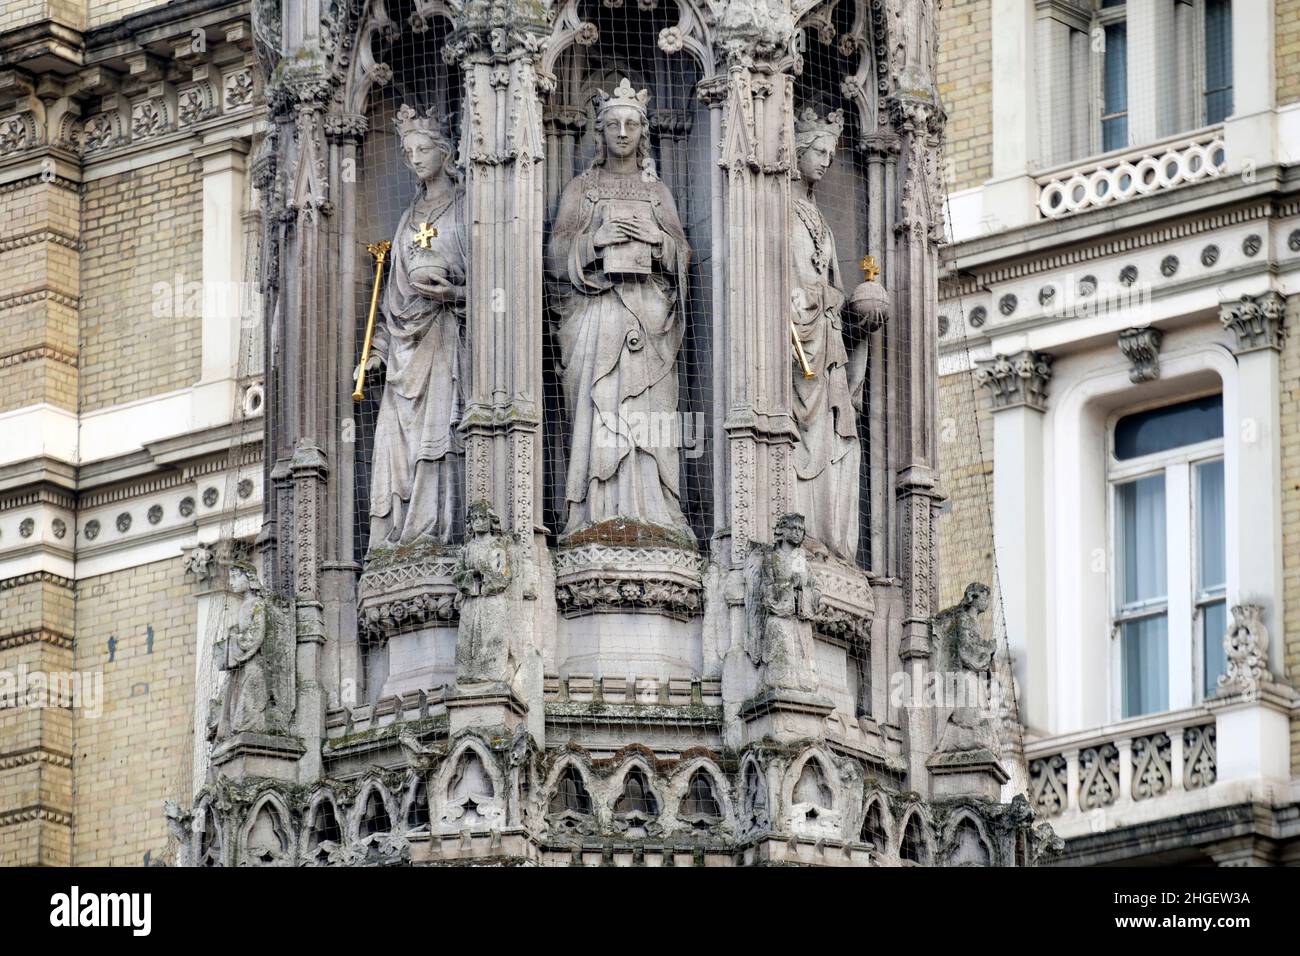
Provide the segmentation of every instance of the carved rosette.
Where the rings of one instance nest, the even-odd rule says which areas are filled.
[[[696,552],[672,547],[629,547],[601,544],[588,544],[559,550],[555,556],[557,604],[567,618],[602,612],[647,612],[685,620],[699,613],[702,607],[704,558]]]
[[[976,382],[989,389],[992,395],[994,410],[1023,406],[1040,411],[1046,411],[1047,387],[1051,377],[1053,355],[1026,350],[1010,356],[999,354],[990,359],[977,361]]]

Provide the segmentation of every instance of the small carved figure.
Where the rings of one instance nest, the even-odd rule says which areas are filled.
[[[281,602],[263,595],[257,571],[250,563],[238,562],[231,566],[229,574],[230,589],[239,601],[225,637],[215,643],[216,666],[229,673],[219,712],[209,718],[210,732],[219,739],[242,732],[280,734],[288,732],[296,701],[295,661],[296,647],[287,611]]]
[[[951,708],[937,748],[940,752],[958,752],[996,748],[990,720],[983,714],[978,695],[989,684],[996,645],[995,640],[983,638],[977,616],[988,610],[991,590],[983,584],[971,583],[966,587],[962,603],[937,613],[931,624],[935,670],[943,689],[954,688],[961,699],[946,702]]]
[[[804,543],[804,518],[794,513],[781,516],[774,529],[774,545],[769,549],[757,549],[751,561],[746,592],[747,627],[745,650],[749,657],[763,669],[763,683],[766,688],[811,693],[818,691],[819,681],[816,667],[812,620],[819,607],[820,595],[808,564]]]
[[[467,522],[469,535],[451,577],[460,594],[461,609],[456,651],[457,683],[509,682],[513,677],[509,667],[511,655],[510,632],[517,622],[512,619],[511,609],[514,604],[510,591],[512,576],[510,541],[503,533],[499,517],[486,501],[478,501],[469,506]]]

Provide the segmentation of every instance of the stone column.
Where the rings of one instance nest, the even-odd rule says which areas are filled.
[[[521,621],[520,652],[525,658],[523,701],[513,693],[459,694],[448,701],[453,730],[468,724],[511,727],[522,718],[538,743],[544,740],[540,647],[554,629],[553,576],[543,528],[542,352],[543,312],[543,230],[546,207],[546,145],[541,94],[550,90],[551,80],[537,71],[550,26],[550,11],[524,0],[467,8],[448,44],[448,53],[459,61],[465,85],[463,128],[469,256],[468,325],[472,367],[469,394],[461,425],[466,447],[466,504],[487,499],[523,547],[531,547],[539,581],[526,605],[528,620]]]
[[[714,141],[720,143],[713,215],[715,301],[724,314],[713,326],[715,527],[713,555],[726,581],[713,598],[727,603],[730,643],[723,662],[724,734],[729,745],[741,746],[747,733],[740,706],[754,691],[751,663],[744,652],[745,621],[743,567],[755,543],[770,544],[776,520],[790,509],[793,498],[793,445],[798,433],[792,414],[790,256],[790,192],[794,158],[793,60],[789,55],[793,23],[785,3],[773,2],[771,19],[759,21],[758,5],[735,1],[727,6],[718,30],[717,55],[726,70],[701,85],[699,96],[709,107]]]
[[[1275,55],[1275,0],[1253,0],[1253,2],[1232,4],[1233,112],[1223,124],[1228,171],[1237,174],[1272,165],[1278,161]]]
[[[203,233],[202,237],[203,297],[201,376],[192,393],[192,427],[199,428],[230,422],[238,396],[239,355],[241,331],[241,284],[244,279],[244,229],[241,215],[246,195],[245,178],[248,143],[240,138],[204,144],[193,149],[203,168]]]
[[[1048,686],[1047,649],[1045,522],[1043,475],[1043,430],[1052,355],[1025,351],[1010,356],[1002,355],[977,363],[976,380],[992,393],[994,428],[994,530],[998,577],[1008,643],[1014,661],[1022,721],[1031,728],[1049,728],[1048,702],[1044,690]]]
[[[983,199],[985,213],[999,230],[1025,224],[1036,219],[1037,188],[1029,169],[1037,159],[1037,105],[1038,85],[1034,81],[1035,5],[1016,0],[992,0],[991,22],[995,25],[992,41],[993,80],[992,85],[992,115],[999,119],[994,126],[992,177],[984,186]]]
[[[1293,302],[1272,291],[1221,306],[1220,319],[1226,330],[1232,333],[1234,353],[1237,359],[1237,421],[1224,421],[1225,442],[1237,442],[1237,455],[1225,455],[1226,538],[1228,551],[1227,605],[1254,603],[1263,604],[1263,623],[1274,635],[1283,633],[1285,591],[1282,558],[1281,450],[1279,410],[1281,350],[1287,333],[1286,314]],[[1274,640],[1268,664],[1275,675],[1284,673],[1282,642]]]

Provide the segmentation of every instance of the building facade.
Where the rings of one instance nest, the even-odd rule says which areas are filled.
[[[956,0],[945,5],[938,85],[949,113],[948,163],[950,228],[940,306],[940,461],[950,506],[939,522],[946,599],[973,577],[997,580],[995,605],[1011,651],[1023,730],[1023,785],[1066,843],[1065,863],[1293,864],[1297,858],[1297,600],[1297,345],[1293,337],[1300,230],[1293,169],[1300,147],[1295,81],[1300,4],[1287,1]]]
[[[984,614],[990,590],[974,582],[944,610],[938,592],[937,280],[944,227],[936,2],[495,2],[175,3],[10,4],[0,27],[0,193],[11,343],[3,348],[0,471],[0,665],[24,691],[0,711],[0,859],[7,863],[243,865],[478,862],[680,865],[1033,864],[1056,843],[1022,797],[1006,792],[1008,723],[975,703],[906,692],[945,676],[987,686],[997,668]]]

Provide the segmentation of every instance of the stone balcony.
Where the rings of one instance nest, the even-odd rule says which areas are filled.
[[[1216,126],[1149,144],[1137,149],[1118,151],[1045,171],[1036,177],[1039,215],[1041,219],[1058,219],[1089,210],[1128,201],[1223,175],[1226,169],[1226,156],[1222,128]]]
[[[1297,706],[1291,690],[1272,685],[1255,694],[1229,694],[1183,710],[1139,717],[1090,730],[1026,740],[1024,748],[1031,806],[1066,841],[1130,827],[1139,827],[1214,809],[1250,803],[1272,804],[1291,790],[1288,715]]]

